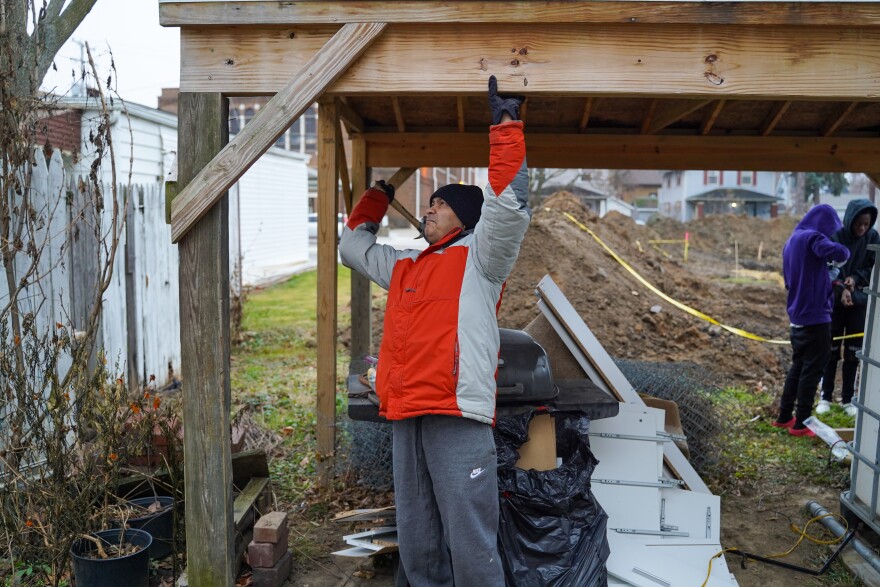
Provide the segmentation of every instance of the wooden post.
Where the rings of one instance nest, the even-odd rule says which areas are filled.
[[[337,105],[331,100],[323,100],[319,102],[318,125],[318,177],[317,212],[318,222],[317,269],[317,393],[316,416],[317,459],[320,485],[329,487],[333,471],[335,444],[335,428],[337,300],[337,254],[338,162],[336,144],[338,121]]]
[[[228,213],[228,197],[225,193],[179,241],[180,317],[183,388],[187,565],[189,587],[231,587],[234,583],[233,568],[234,548],[232,483],[229,416],[231,399],[229,374],[230,364]],[[178,182],[184,187],[228,142],[227,112],[229,102],[218,93],[182,93],[179,98]]]
[[[370,280],[356,271],[351,271],[351,343],[350,350],[353,361],[359,359],[371,351],[372,343],[371,320],[371,285]],[[351,175],[353,200],[356,201],[366,190],[368,182],[368,170],[366,164],[366,142],[362,134],[358,134],[352,137],[352,156]]]

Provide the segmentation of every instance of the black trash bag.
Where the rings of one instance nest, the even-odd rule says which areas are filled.
[[[606,534],[607,516],[591,492],[590,478],[597,462],[589,447],[589,419],[581,413],[553,412],[556,424],[557,455],[562,457],[562,466],[550,471],[522,470],[514,466],[519,456],[517,450],[527,440],[529,423],[535,412],[500,418],[494,431],[497,450],[500,509],[498,545],[507,585],[513,587],[547,586],[560,587],[587,587],[607,585],[606,562],[610,552]]]

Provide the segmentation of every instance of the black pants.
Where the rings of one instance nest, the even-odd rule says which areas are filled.
[[[796,419],[795,426],[802,427],[803,421],[811,415],[818,384],[829,358],[831,346],[829,323],[795,328],[791,327],[792,364],[786,378],[780,403],[780,414],[778,420],[784,422],[790,420],[793,412]]]
[[[856,353],[861,351],[863,338],[851,338],[842,340],[832,340],[830,358],[824,370],[822,386],[822,399],[832,402],[837,368],[843,346],[842,385],[841,399],[843,404],[850,403],[855,394],[855,381],[859,363]],[[832,317],[831,332],[832,339],[836,337],[863,332],[865,324],[867,305],[862,305],[847,307],[836,306]]]

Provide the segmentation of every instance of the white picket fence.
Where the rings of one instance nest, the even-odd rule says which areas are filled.
[[[166,382],[170,372],[180,373],[180,349],[178,299],[178,248],[171,243],[170,228],[164,221],[164,189],[160,185],[119,187],[116,194],[121,204],[129,193],[126,223],[120,230],[120,244],[113,263],[112,282],[104,294],[97,347],[103,350],[112,368],[118,363],[130,386],[137,386],[153,375],[160,384]],[[37,149],[28,198],[44,219],[33,233],[34,245],[44,247],[32,286],[23,292],[26,310],[34,313],[39,330],[50,329],[59,323],[75,331],[84,329],[91,309],[98,276],[99,259],[106,259],[111,238],[112,191],[108,185],[101,186],[104,205],[100,211],[93,208],[91,195],[81,191],[88,183],[73,177],[65,177],[61,155],[57,150],[48,162]],[[0,282],[0,308],[9,302],[8,282],[4,277]],[[29,261],[23,254],[16,267],[17,276],[27,272]],[[96,225],[106,240],[103,244],[94,237]],[[58,366],[62,372],[70,365],[68,359]]]

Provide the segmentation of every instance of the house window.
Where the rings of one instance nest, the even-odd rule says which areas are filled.
[[[717,170],[708,170],[704,172],[704,185],[719,185],[721,182],[721,171]]]
[[[755,172],[751,171],[739,171],[738,174],[738,185],[755,186]]]
[[[315,107],[310,107],[303,116],[305,120],[305,127],[304,131],[305,143],[305,152],[310,153],[315,153],[317,149],[317,113]]]
[[[676,178],[676,186],[681,186],[681,181],[682,173],[680,172],[676,172],[675,176]]]

